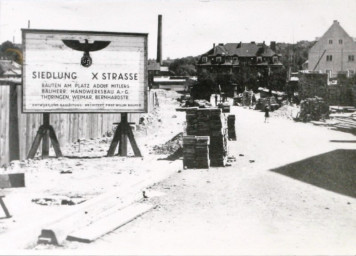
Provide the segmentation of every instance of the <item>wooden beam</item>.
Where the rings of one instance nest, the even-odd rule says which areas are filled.
[[[18,117],[18,112],[17,87],[15,86],[11,86],[10,89],[10,94],[9,115],[9,128],[10,126],[9,133],[9,157],[10,161],[15,160],[19,160],[20,158],[19,134]]]
[[[12,188],[25,187],[25,178],[24,173],[13,173],[9,174],[0,174],[0,189],[8,188]]]
[[[51,126],[49,126],[49,136],[51,140],[52,145],[54,149],[55,153],[57,157],[61,157],[63,156],[61,151],[59,142],[56,135],[53,127]]]
[[[119,124],[116,129],[114,136],[109,149],[107,155],[108,156],[114,156],[115,151],[118,144],[120,140],[121,136],[121,128],[120,124]]]
[[[134,155],[137,157],[142,157],[142,155],[139,149],[133,134],[132,129],[128,124],[127,127],[128,137],[130,141],[130,143],[134,152]]]
[[[48,158],[49,156],[49,136],[50,118],[50,114],[48,113],[44,113],[43,116],[43,124],[45,128],[43,135],[42,146],[42,158]]]
[[[122,113],[121,116],[121,136],[119,148],[119,155],[122,156],[127,156],[127,128],[128,124],[127,119],[127,113]]]
[[[41,125],[38,130],[35,138],[33,142],[29,152],[27,158],[30,159],[34,158],[41,141],[44,133],[46,132],[45,127],[42,125]]]

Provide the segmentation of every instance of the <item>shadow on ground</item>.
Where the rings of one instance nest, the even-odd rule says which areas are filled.
[[[312,157],[290,164],[274,169],[269,170],[277,173],[285,175],[290,177],[319,187],[328,190],[338,193],[356,198],[356,150],[346,149],[340,149]]]

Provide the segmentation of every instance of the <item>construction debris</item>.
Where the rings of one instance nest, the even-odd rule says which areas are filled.
[[[153,148],[153,152],[156,154],[162,155],[171,154],[175,152],[181,148],[182,146],[182,141],[183,133],[179,133],[176,135],[171,139],[165,143],[160,145],[155,145]]]

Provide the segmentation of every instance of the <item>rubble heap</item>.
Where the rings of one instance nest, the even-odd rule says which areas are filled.
[[[226,166],[227,150],[227,136],[228,136],[226,124],[226,120],[223,114],[221,109],[212,108],[210,109],[205,109],[191,108],[186,110],[187,129],[186,130],[187,135],[204,136],[210,136],[210,145],[209,149],[210,162],[211,166]]]
[[[318,97],[313,97],[315,98],[308,98],[302,101],[301,100],[300,109],[300,113],[298,119],[301,121],[305,122],[314,121],[318,121],[322,119],[325,119],[329,117],[329,106],[322,98]]]

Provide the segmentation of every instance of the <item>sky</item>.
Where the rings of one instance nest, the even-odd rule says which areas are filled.
[[[213,43],[252,42],[265,42],[269,45],[271,41],[293,43],[303,40],[312,40],[323,35],[336,19],[351,36],[356,37],[356,0],[94,0],[0,0],[0,43],[7,40],[21,43],[21,28],[27,28],[30,20],[30,28],[37,29],[79,30],[92,31],[126,32],[149,33],[148,58],[156,58],[157,42],[157,22],[159,13],[163,15],[163,58],[179,58],[189,56],[196,56],[206,52],[212,48]]]

